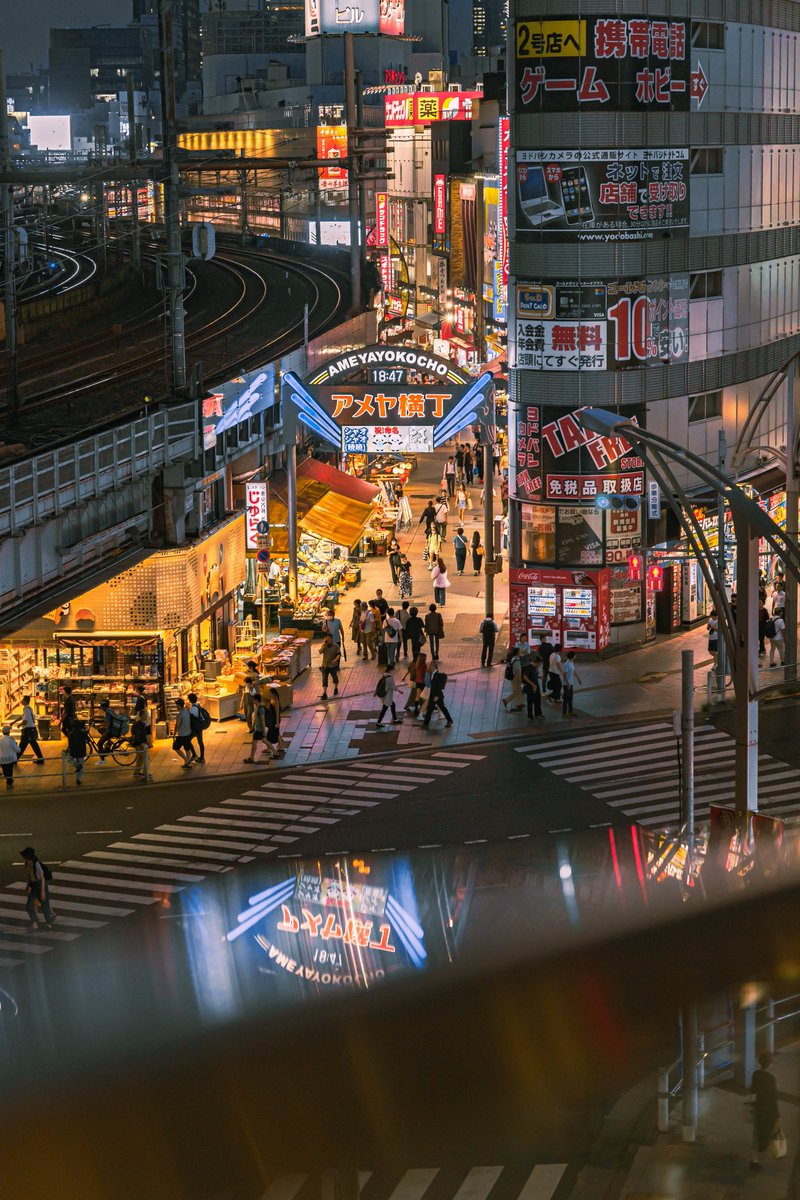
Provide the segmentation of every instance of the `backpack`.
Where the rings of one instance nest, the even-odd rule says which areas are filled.
[[[53,877],[53,873],[49,866],[48,866],[40,860],[37,860],[42,869],[44,879],[48,882],[52,881]]]
[[[512,681],[514,677],[513,664],[513,660],[508,660],[505,668],[504,677],[506,681]]]
[[[437,687],[439,691],[443,691],[446,685],[448,677],[446,673],[437,671],[434,677],[437,682]]]
[[[764,628],[765,634],[770,639],[775,637],[776,633],[776,627],[774,619],[770,618],[766,623]]]
[[[211,723],[211,718],[209,712],[202,706],[198,705],[199,719],[201,728],[205,730],[209,728]]]
[[[130,716],[126,713],[121,714],[115,714],[112,718],[112,731],[119,736],[127,734],[130,728]]]
[[[386,676],[382,675],[379,679],[376,688],[376,695],[382,699],[386,696],[387,684]]]

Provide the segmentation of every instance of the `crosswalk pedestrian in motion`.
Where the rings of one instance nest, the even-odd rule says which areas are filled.
[[[359,1200],[557,1200],[568,1193],[576,1181],[566,1162],[497,1166],[449,1167],[417,1167],[402,1171],[363,1171],[359,1173]],[[319,1200],[319,1177],[298,1172],[278,1176],[269,1186],[260,1200]]]
[[[609,805],[612,809],[648,827],[669,828],[680,824],[679,765],[677,743],[671,724],[655,723],[617,728],[613,731],[550,740],[516,747],[517,752]],[[735,785],[735,741],[730,735],[709,724],[697,726],[695,737],[695,816],[707,816],[711,805],[732,805]],[[759,810],[782,819],[800,811],[800,769],[763,753],[759,757]]]
[[[333,827],[387,800],[397,800],[486,758],[484,754],[452,751],[374,761],[347,759],[277,774],[238,795],[119,842],[57,864],[50,892],[57,919],[55,930],[31,932],[25,906],[25,881],[15,881],[0,893],[0,969],[11,969],[39,959],[63,942],[72,941],[116,918],[127,917],[202,882],[206,877],[271,854],[302,853],[302,838]]]

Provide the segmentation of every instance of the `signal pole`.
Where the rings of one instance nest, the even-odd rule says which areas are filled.
[[[185,319],[183,297],[185,289],[185,263],[182,251],[179,202],[179,173],[176,148],[175,93],[172,0],[157,0],[158,8],[161,75],[161,97],[165,174],[164,197],[168,279],[168,318],[169,322],[171,386],[173,395],[182,396],[186,393],[187,381],[185,344]]]
[[[346,120],[348,143],[348,198],[350,233],[352,290],[352,309],[355,314],[361,310],[361,257],[357,173],[358,159],[355,153],[356,145],[357,112],[356,107],[356,87],[353,37],[352,33],[344,33],[344,55]]]

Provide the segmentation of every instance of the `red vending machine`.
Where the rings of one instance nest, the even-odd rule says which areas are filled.
[[[564,569],[544,567],[511,569],[510,574],[510,622],[511,644],[526,643],[535,645],[544,633],[554,642],[560,641],[565,650],[597,652],[606,649],[610,643],[610,572],[608,568]]]

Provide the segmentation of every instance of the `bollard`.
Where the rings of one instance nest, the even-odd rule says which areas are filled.
[[[705,1043],[703,1031],[699,1031],[697,1039],[698,1064],[697,1067],[697,1084],[699,1089],[703,1090],[705,1086]]]
[[[775,1015],[774,1002],[771,998],[767,1003],[766,1047],[767,1051],[773,1056],[775,1052]]]
[[[149,745],[145,744],[144,753],[144,780],[146,784],[151,782],[149,754]]]
[[[66,789],[67,785],[67,751],[62,749],[61,756],[61,765],[62,787]]]
[[[669,1133],[669,1108],[670,1104],[669,1083],[669,1071],[665,1069],[658,1069],[657,1118],[658,1129],[659,1133]]]
[[[707,675],[707,704],[710,710],[712,704],[712,672],[708,670]]]

